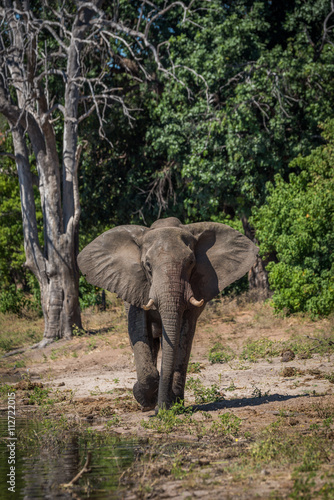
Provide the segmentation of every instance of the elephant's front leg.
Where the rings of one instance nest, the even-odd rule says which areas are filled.
[[[175,366],[174,376],[173,377],[173,393],[176,400],[184,400],[184,395],[187,371],[193,339],[196,327],[197,320],[202,310],[202,308],[200,311],[188,310],[184,312],[182,327],[181,331],[179,348]]]
[[[154,408],[157,404],[159,383],[159,373],[156,367],[156,359],[157,353],[156,344],[159,339],[154,339],[149,335],[147,325],[147,314],[143,309],[130,305],[126,304],[126,309],[128,317],[128,330],[131,345],[133,349],[137,374],[137,381],[134,385],[133,389],[133,393],[136,399],[141,406],[143,411],[147,411]]]

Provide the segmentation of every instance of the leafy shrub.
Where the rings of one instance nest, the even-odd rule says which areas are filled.
[[[190,362],[187,369],[187,373],[200,373],[201,371],[201,366],[199,362]]]
[[[269,357],[275,357],[279,355],[283,347],[278,343],[267,338],[261,338],[263,339],[253,340],[249,339],[245,344],[240,355],[240,359],[247,360],[251,362],[255,362],[259,359]]]
[[[214,384],[210,387],[199,386],[195,388],[194,389],[195,403],[198,404],[212,403],[216,402],[221,401],[225,398],[224,397],[219,388],[217,384]]]
[[[142,421],[141,425],[145,428],[154,430],[160,433],[169,433],[176,428],[188,423],[191,423],[191,418],[192,412],[191,408],[184,408],[184,401],[179,401],[181,402],[177,402],[169,409],[160,408],[155,418],[148,421]],[[178,415],[183,415],[184,418],[179,417]]]
[[[235,354],[233,350],[227,346],[223,346],[220,342],[218,342],[210,349],[208,357],[209,361],[213,364],[220,363],[227,363],[235,358]]]
[[[79,279],[79,300],[81,309],[84,309],[88,307],[95,306],[101,306],[103,301],[102,297],[103,290],[88,283],[82,274]]]
[[[0,292],[0,313],[9,313],[20,314],[27,303],[27,300],[24,293],[21,289],[17,289],[15,285],[10,285]]]
[[[299,175],[291,172],[288,183],[278,174],[275,178],[275,185],[267,184],[269,194],[266,204],[260,208],[253,210],[252,224],[256,227],[256,233],[260,243],[260,251],[262,255],[270,255],[275,259],[268,264],[269,282],[274,292],[272,300],[276,311],[284,311],[288,313],[309,312],[312,316],[327,315],[334,309],[334,170],[334,119],[325,125],[323,134],[328,143],[316,149],[307,157],[299,157],[290,164],[291,170],[300,171]]]
[[[0,313],[12,313],[20,315],[26,310],[37,311],[41,317],[42,313],[40,288],[37,280],[30,272],[27,276],[27,292],[20,288],[17,288],[15,284],[11,284],[5,287],[0,292]]]
[[[220,415],[216,421],[212,425],[211,430],[219,434],[227,435],[229,434],[233,436],[238,435],[240,426],[242,420],[238,417],[231,413],[225,413]]]

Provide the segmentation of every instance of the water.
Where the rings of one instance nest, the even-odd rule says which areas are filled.
[[[134,458],[136,441],[122,440],[106,433],[88,432],[72,432],[64,442],[54,446],[38,446],[38,440],[31,438],[34,432],[39,433],[45,424],[22,418],[16,418],[15,482],[15,494],[8,490],[7,475],[10,471],[8,461],[9,456],[7,419],[0,418],[0,500],[15,499],[33,500],[38,499],[73,499],[72,493],[76,491],[77,498],[98,500],[118,498],[122,497],[121,491],[118,486],[121,473],[130,466]],[[70,482],[83,467],[89,450],[92,455],[90,467],[91,471],[83,475],[72,489],[67,490],[62,488],[61,484]]]

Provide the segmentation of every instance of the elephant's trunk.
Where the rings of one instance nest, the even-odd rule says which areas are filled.
[[[159,311],[162,322],[162,357],[160,378],[158,400],[158,406],[168,408],[175,402],[175,397],[172,390],[174,372],[178,354],[183,313],[186,306],[192,293],[189,282],[181,278],[181,269],[177,270],[176,266],[168,269],[166,265],[165,270],[165,279],[155,288],[156,292],[156,296],[155,303]]]
[[[180,339],[180,333],[183,308],[181,307],[176,307],[175,304],[169,304],[170,307],[166,310],[160,310],[163,328],[162,337],[162,357],[160,379],[159,385],[158,402],[159,408],[169,408],[176,401],[172,390],[174,370],[178,352]]]

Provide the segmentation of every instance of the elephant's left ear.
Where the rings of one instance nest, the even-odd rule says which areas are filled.
[[[208,222],[190,224],[183,227],[188,230],[197,238],[197,244],[195,249],[196,261],[196,266],[191,282],[193,290],[197,299],[210,300],[226,287],[246,274],[256,261],[258,249],[251,240],[239,232],[224,224]]]
[[[80,270],[85,276],[88,282],[96,286],[104,288],[109,291],[117,293],[119,297],[133,305],[140,307],[148,302],[149,294],[149,284],[141,264],[141,255],[140,244],[143,234],[148,230],[142,226],[130,225],[125,225],[116,227],[102,234],[94,240],[82,250],[77,259]]]

